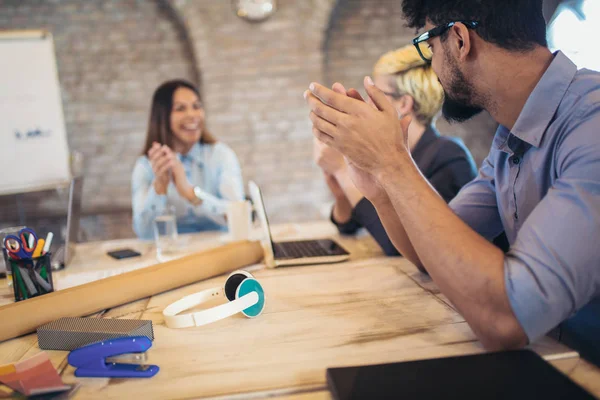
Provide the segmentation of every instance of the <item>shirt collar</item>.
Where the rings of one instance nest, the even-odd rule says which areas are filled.
[[[559,51],[555,53],[553,60],[529,97],[511,132],[513,135],[535,147],[539,147],[544,134],[555,114],[571,83],[577,72],[577,67],[563,52]]]
[[[412,152],[413,156],[423,151],[433,142],[439,137],[439,134],[432,125],[428,125],[425,131],[417,143],[413,151]]]
[[[184,163],[189,162],[194,162],[201,166],[203,165],[203,155],[202,146],[199,142],[193,145],[193,146],[187,154],[183,155],[179,153],[178,154],[179,159]]]

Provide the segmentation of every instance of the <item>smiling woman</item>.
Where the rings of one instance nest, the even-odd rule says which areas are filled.
[[[178,231],[183,233],[207,230],[219,230],[224,228],[226,224],[224,216],[229,201],[243,200],[244,196],[242,175],[238,160],[234,152],[225,144],[216,140],[205,128],[205,114],[198,89],[188,81],[174,80],[163,83],[155,92],[153,96],[148,131],[143,154],[138,158],[132,174],[132,190],[133,228],[140,238],[148,239],[152,238],[152,225],[155,218],[170,208],[174,208],[177,220]]]

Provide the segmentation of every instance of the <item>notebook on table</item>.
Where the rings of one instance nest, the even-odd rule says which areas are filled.
[[[513,351],[387,364],[327,369],[327,383],[333,398],[337,400],[392,399],[412,400],[421,399],[459,399],[463,400],[480,399],[492,400],[497,399],[566,399],[573,400],[595,398],[535,353],[528,350]]]

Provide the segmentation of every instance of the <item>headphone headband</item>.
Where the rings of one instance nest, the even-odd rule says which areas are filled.
[[[217,287],[186,296],[163,309],[163,315],[168,328],[184,328],[205,325],[228,317],[240,312],[250,318],[260,315],[264,309],[265,297],[261,284],[246,271],[236,271],[229,276],[223,288]],[[179,315],[179,313],[215,298],[224,296],[228,297],[229,302],[198,312]]]

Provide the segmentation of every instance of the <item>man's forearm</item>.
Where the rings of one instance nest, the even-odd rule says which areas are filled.
[[[486,347],[493,349],[516,347],[526,344],[526,337],[511,308],[505,291],[504,274],[504,257],[503,253],[474,231],[456,216],[420,173],[408,155],[400,158],[397,164],[378,174],[378,179],[384,187],[407,237],[419,259],[442,291],[458,309]]]
[[[364,196],[363,195],[353,182],[347,170],[341,170],[336,173],[335,176],[338,182],[350,204],[352,208],[356,207],[356,206]]]
[[[425,272],[422,264],[410,241],[394,207],[387,195],[385,198],[373,202],[378,215],[390,239],[398,251],[407,259],[417,266],[421,271]]]
[[[383,196],[379,201],[374,201],[373,204],[388,236],[397,250],[406,258],[415,264],[420,270],[424,270],[419,260],[417,255],[413,248],[399,219],[392,204],[387,196]],[[365,197],[362,194],[353,182],[347,170],[341,170],[335,176],[352,208],[355,208],[358,203]]]

